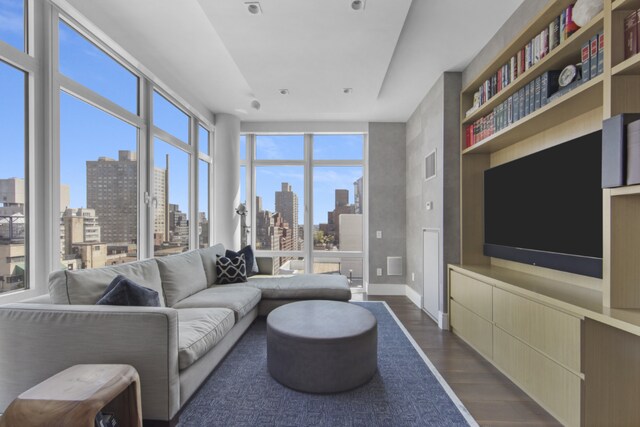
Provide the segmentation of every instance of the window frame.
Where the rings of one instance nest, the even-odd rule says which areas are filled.
[[[339,258],[352,259],[361,259],[363,267],[363,285],[365,289],[368,282],[368,155],[368,132],[241,132],[241,136],[245,136],[246,146],[246,159],[240,159],[239,166],[245,168],[247,207],[251,215],[250,224],[250,244],[256,249],[256,213],[254,209],[256,195],[256,168],[262,166],[304,166],[304,221],[303,226],[305,238],[304,249],[297,251],[274,251],[256,250],[256,256],[273,257],[296,257],[305,259],[305,272],[312,272],[315,259]],[[362,167],[363,175],[363,247],[363,251],[318,251],[313,249],[313,198],[313,173],[315,167],[342,167]],[[340,160],[313,160],[313,135],[362,135],[363,141],[363,148],[362,159]],[[256,137],[261,135],[304,135],[304,160],[256,160]]]

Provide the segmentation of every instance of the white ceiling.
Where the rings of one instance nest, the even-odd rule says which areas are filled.
[[[168,86],[195,106],[207,108],[212,112],[234,114],[244,121],[406,121],[441,74],[446,71],[461,71],[524,0],[367,0],[364,11],[352,11],[349,0],[259,0],[263,14],[253,15],[248,12],[244,0],[66,0],[75,8]],[[255,98],[262,106],[258,111],[250,106]],[[344,95],[343,88],[353,88],[352,94]],[[283,96],[278,90],[289,89],[289,95]]]

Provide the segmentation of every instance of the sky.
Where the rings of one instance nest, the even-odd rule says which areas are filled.
[[[70,186],[70,207],[86,207],[86,162],[104,156],[117,159],[119,150],[137,151],[137,128],[62,91],[60,95],[60,166],[61,182]],[[137,114],[138,78],[88,41],[64,22],[59,22],[60,72],[131,112]],[[0,178],[13,177],[24,177],[24,73],[0,61],[0,144],[4,155],[0,160]],[[348,189],[351,203],[354,197],[353,184],[362,174],[362,167],[316,167],[314,171],[314,224],[326,222],[327,212],[334,209],[335,189]],[[275,191],[280,190],[282,182],[288,182],[298,196],[300,224],[304,217],[304,166],[267,166],[256,170],[257,194],[262,196],[264,209],[275,211]],[[179,205],[183,213],[188,211],[189,166],[187,153],[155,137],[154,142],[154,166],[165,168],[165,154],[170,154],[170,203]],[[363,144],[361,135],[315,135],[313,147],[313,159],[362,159]],[[256,158],[274,160],[304,160],[304,139],[303,135],[269,136],[257,136]],[[154,92],[154,125],[188,143],[189,117],[158,93]],[[0,40],[23,50],[24,38],[22,0],[0,0]],[[200,191],[198,211],[205,211],[206,193]],[[208,171],[201,169],[198,174],[199,185],[205,185]],[[206,130],[199,128],[202,140],[206,134]],[[246,199],[243,185],[241,199]]]

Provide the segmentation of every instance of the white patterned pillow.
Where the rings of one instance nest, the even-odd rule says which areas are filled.
[[[217,256],[216,263],[216,273],[217,277],[216,284],[226,284],[247,282],[246,265],[244,254],[232,259],[222,256]]]

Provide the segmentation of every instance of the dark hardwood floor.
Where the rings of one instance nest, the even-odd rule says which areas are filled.
[[[386,301],[402,323],[479,424],[483,426],[557,426],[561,424],[481,356],[459,338],[448,331],[440,330],[434,321],[407,298],[402,296],[367,296],[363,294],[354,294],[354,300]]]

